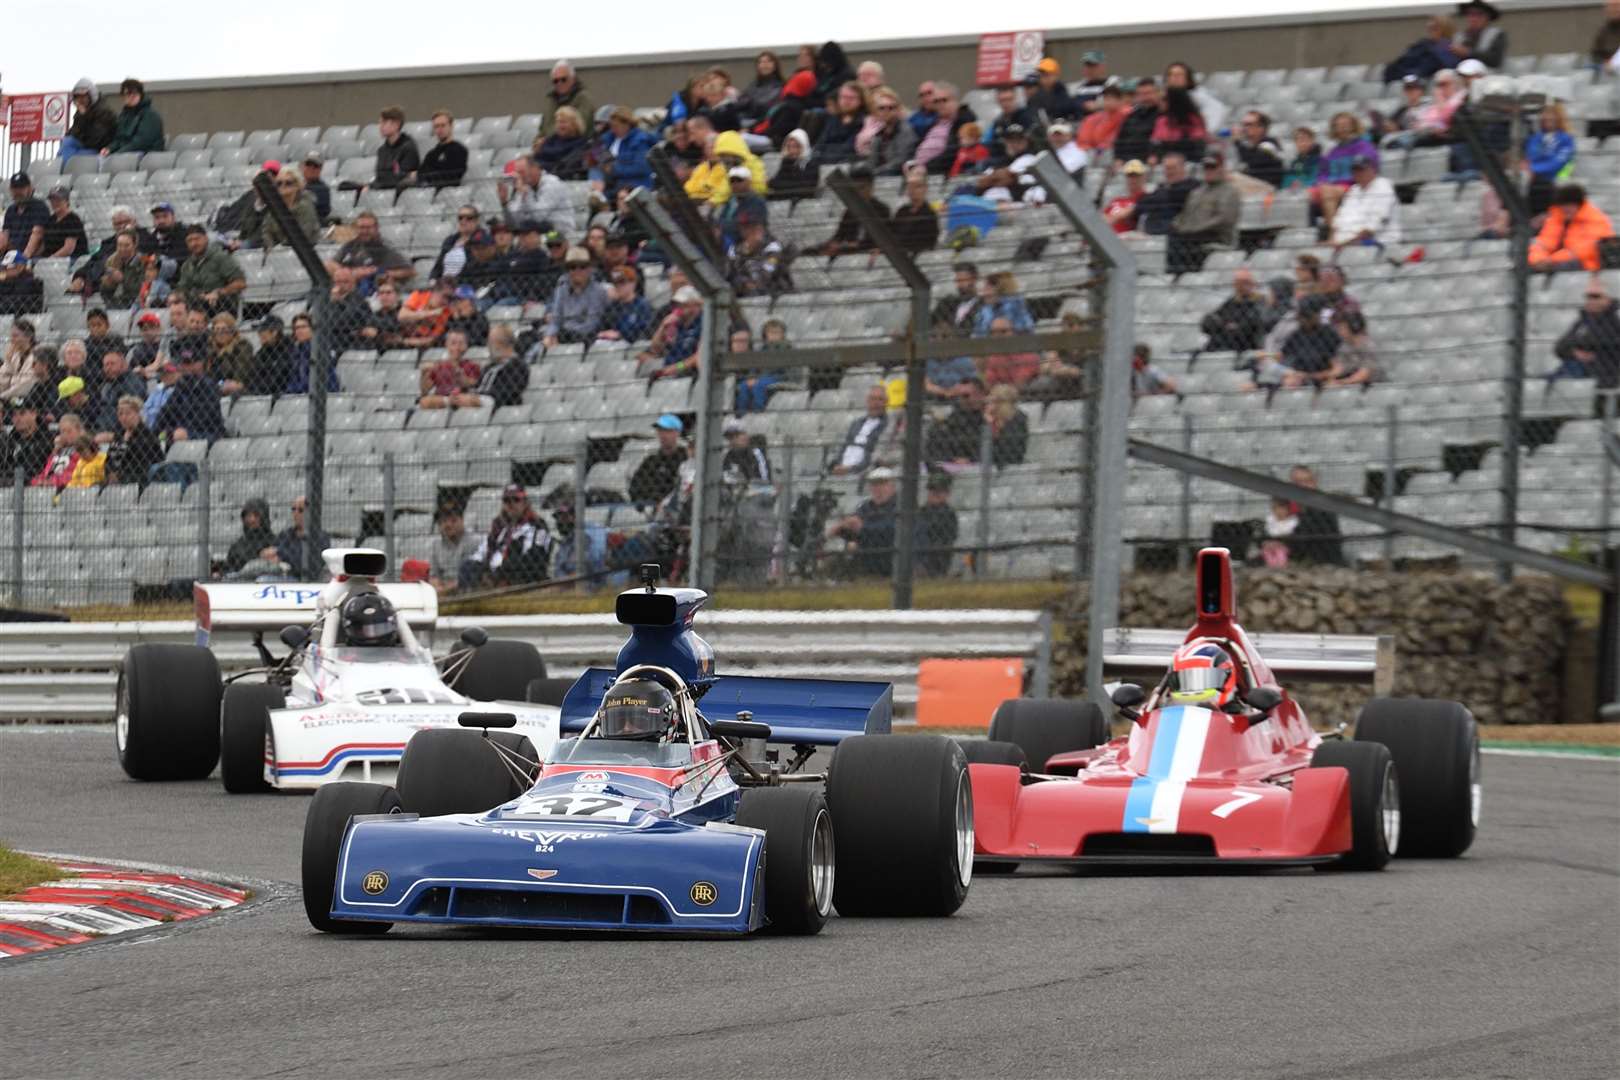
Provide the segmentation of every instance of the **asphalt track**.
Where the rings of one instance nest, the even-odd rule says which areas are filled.
[[[123,778],[108,732],[0,730],[0,839],[23,847],[188,866],[272,882],[265,901],[175,932],[0,964],[0,1076],[525,1076],[730,1077],[814,1076],[1381,1077],[1611,1077],[1620,1071],[1620,765],[1607,761],[1488,757],[1484,828],[1470,856],[1455,862],[1399,862],[1382,874],[1268,873],[1085,875],[1055,872],[977,879],[961,913],[945,921],[834,920],[817,939],[684,940],[395,932],[375,941],[326,938],[307,927],[295,885],[305,797],[227,797],[215,782],[145,786]]]

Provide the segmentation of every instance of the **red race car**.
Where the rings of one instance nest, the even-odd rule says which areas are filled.
[[[1164,676],[1150,692],[1127,682],[1113,691],[1113,705],[1132,723],[1128,735],[1110,741],[1104,711],[1092,703],[1022,700],[1003,702],[992,721],[988,741],[966,743],[975,802],[976,866],[982,872],[1010,872],[1019,862],[1305,865],[1381,870],[1394,854],[1454,858],[1468,849],[1476,832],[1480,803],[1480,757],[1476,721],[1458,702],[1374,697],[1360,712],[1353,739],[1318,735],[1238,622],[1229,552],[1210,547],[1197,556],[1197,619],[1171,656]],[[1292,636],[1276,640],[1294,646],[1294,655],[1275,659],[1276,670],[1332,675],[1358,666],[1342,658],[1330,659],[1332,638]]]

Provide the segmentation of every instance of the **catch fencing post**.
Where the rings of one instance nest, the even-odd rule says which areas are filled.
[[[24,607],[24,555],[25,525],[24,502],[27,478],[21,465],[15,465],[13,471],[12,483],[13,505],[11,566],[12,582],[12,603],[19,608]]]
[[[1393,510],[1397,484],[1397,457],[1399,410],[1398,406],[1391,405],[1388,409],[1386,436],[1386,458],[1383,485],[1383,504],[1386,509]],[[1384,558],[1387,570],[1393,566],[1394,552],[1394,532],[1386,532],[1383,545]]]
[[[389,580],[398,580],[396,564],[396,533],[395,524],[396,502],[396,484],[395,461],[393,453],[389,452],[383,456],[383,510],[384,548]]]
[[[210,549],[211,501],[211,468],[205,459],[198,464],[198,496],[199,512],[197,550],[197,579],[207,581],[211,575]]]
[[[572,540],[576,594],[590,591],[591,585],[584,577],[587,571],[589,548],[586,526],[586,515],[589,505],[587,483],[589,467],[589,438],[583,438],[576,451],[573,472],[574,491],[573,496],[574,523]]]
[[[1184,472],[1180,479],[1179,543],[1177,545],[1177,567],[1184,571],[1191,565],[1190,543],[1192,530],[1191,522],[1192,477]],[[1185,453],[1192,454],[1194,445],[1194,434],[1192,418],[1188,415],[1182,415],[1182,448]]]
[[[980,485],[978,503],[979,519],[976,531],[976,553],[974,573],[976,577],[987,576],[989,549],[989,532],[991,501],[991,488],[994,472],[990,466],[993,450],[993,436],[990,425],[986,423],[980,427]]]

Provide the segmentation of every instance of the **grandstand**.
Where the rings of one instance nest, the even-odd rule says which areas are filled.
[[[1248,393],[1229,353],[1203,353],[1199,320],[1229,294],[1232,271],[1247,266],[1262,280],[1288,275],[1301,252],[1336,257],[1318,241],[1302,191],[1243,200],[1243,248],[1213,253],[1201,270],[1173,277],[1165,272],[1165,236],[1123,235],[1139,262],[1137,334],[1181,391],[1135,402],[1131,435],[1269,472],[1308,462],[1326,490],[1376,497],[1391,467],[1399,479],[1392,508],[1461,528],[1498,526],[1512,274],[1506,240],[1477,240],[1483,181],[1450,179],[1446,146],[1386,152],[1382,172],[1406,191],[1400,249],[1349,248],[1337,255],[1369,325],[1386,378],[1368,387]],[[539,502],[573,481],[582,454],[588,488],[620,493],[647,450],[655,417],[694,410],[690,379],[650,382],[637,371],[637,343],[557,344],[532,354],[528,389],[517,406],[419,410],[419,366],[440,356],[436,349],[348,350],[336,361],[341,390],[329,396],[325,525],[337,540],[377,538],[383,527],[384,457],[392,462],[393,534],[402,558],[426,558],[436,507],[452,492],[475,535],[496,515],[503,486],[517,478]],[[238,510],[249,495],[268,498],[277,527],[303,484],[301,461],[309,414],[301,395],[227,398],[227,439],[171,445],[168,461],[207,466],[208,482],[0,491],[0,520],[20,514],[23,573],[13,598],[28,606],[127,602],[205,569],[239,533]],[[182,222],[200,222],[242,194],[267,159],[293,163],[319,151],[340,220],[368,209],[423,282],[463,203],[491,214],[504,166],[534,142],[541,114],[458,117],[454,130],[470,156],[463,184],[439,189],[339,191],[341,181],[370,181],[380,140],[377,123],[173,134],[162,152],[32,162],[35,187],[66,186],[94,244],[109,233],[114,206],[129,206],[145,226],[150,205],[167,200]],[[1598,393],[1589,379],[1543,383],[1555,342],[1578,312],[1587,274],[1552,274],[1531,283],[1525,413],[1530,417],[1520,467],[1522,543],[1550,551],[1606,539],[1613,517]],[[1083,402],[1022,402],[1030,434],[1021,463],[955,473],[958,552],[987,548],[971,572],[997,577],[1044,577],[1072,570]],[[798,250],[790,293],[740,302],[754,338],[776,317],[794,346],[884,343],[905,332],[908,290],[882,259],[814,254],[832,236],[844,208],[825,187],[812,199],[770,202],[770,233]],[[950,294],[956,262],[969,257],[983,274],[1011,270],[1044,331],[1057,330],[1064,312],[1092,313],[1090,252],[1054,206],[1004,209],[997,227],[966,253],[941,245],[917,257],[939,297]],[[775,514],[785,526],[795,492],[828,491],[834,517],[864,497],[857,477],[829,477],[824,467],[884,369],[850,370],[836,388],[790,380],[750,422],[778,469]],[[1299,124],[1326,131],[1332,113],[1390,112],[1399,103],[1373,63],[1209,73],[1202,85],[1231,109],[1263,108],[1280,136]],[[1138,554],[1207,539],[1223,526],[1266,518],[1268,500],[1133,462],[1121,531]],[[1504,72],[1566,100],[1575,128],[1620,115],[1616,80],[1594,81],[1572,52],[1509,58]],[[243,313],[292,316],[306,309],[307,278],[290,250],[236,252],[247,278]],[[41,260],[48,310],[32,318],[43,344],[83,335],[86,303],[63,292],[71,270],[65,260]],[[1571,175],[1607,213],[1620,212],[1620,147],[1582,135]],[[1447,553],[1425,540],[1386,540],[1347,520],[1349,558],[1425,557]],[[593,498],[586,518],[597,546],[611,533],[644,531],[648,515],[627,499]],[[572,181],[572,221],[554,223],[577,243],[593,221],[587,182]],[[666,266],[643,259],[647,300],[657,310],[672,298]],[[489,320],[529,329],[545,314],[536,303],[489,309]],[[1096,166],[1083,179],[1089,197],[1106,202],[1123,180]],[[10,578],[18,533],[0,529],[0,578]],[[963,100],[988,122],[997,112],[993,91],[970,91]],[[874,194],[891,207],[903,202],[900,177],[879,177]],[[113,332],[132,339],[131,311],[113,311]],[[954,182],[931,175],[929,199],[944,200]],[[419,118],[405,128],[424,147],[430,122]]]

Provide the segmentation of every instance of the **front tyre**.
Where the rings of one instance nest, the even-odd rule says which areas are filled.
[[[207,648],[191,645],[143,643],[130,647],[120,668],[116,695],[115,736],[120,764],[131,778],[148,781],[205,779],[213,769],[220,755],[221,678],[217,660]]]
[[[830,767],[827,790],[837,844],[836,908],[842,915],[944,916],[954,913],[965,900],[972,877],[974,844],[972,791],[966,760],[957,742],[938,736],[852,735],[838,744]]]
[[[350,782],[339,782],[323,786],[316,791],[307,813],[303,839],[301,873],[304,905],[309,922],[316,930],[337,934],[382,934],[391,927],[392,923],[333,919],[331,913],[343,840],[352,816],[400,813],[401,805],[397,792],[386,785]]]
[[[267,792],[272,788],[264,780],[266,745],[270,711],[284,707],[285,697],[281,688],[272,685],[235,682],[225,688],[221,713],[220,744],[220,777],[225,791],[235,794]]]
[[[1399,854],[1404,857],[1452,858],[1462,855],[1471,845],[1477,832],[1482,794],[1478,725],[1468,710],[1458,702],[1437,700],[1374,698],[1362,708],[1356,724],[1355,741],[1377,743],[1387,746],[1401,778],[1403,789],[1403,834]]]
[[[833,822],[823,793],[803,784],[750,790],[741,798],[736,823],[766,831],[764,858],[765,911],[771,932],[808,936],[821,932],[833,906],[836,860]]]
[[[1369,871],[1383,869],[1401,845],[1403,821],[1398,771],[1387,748],[1378,743],[1331,741],[1322,743],[1313,754],[1312,767],[1331,766],[1343,767],[1348,771],[1352,829],[1352,848],[1333,865],[1343,869]]]

